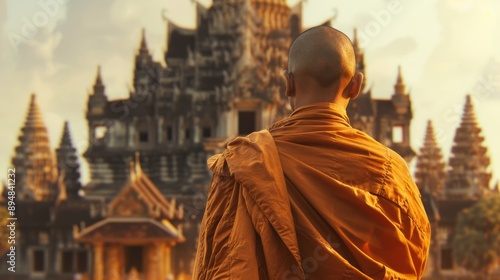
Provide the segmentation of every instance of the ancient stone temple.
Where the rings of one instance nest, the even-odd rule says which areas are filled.
[[[267,127],[285,112],[285,101],[281,94],[283,87],[281,71],[286,63],[287,48],[291,39],[288,27],[290,10],[284,1],[276,3],[241,1],[232,2],[216,1],[209,10],[197,4],[198,25],[196,30],[187,30],[168,23],[168,47],[165,56],[166,68],[153,61],[148,49],[144,33],[137,53],[133,82],[134,86],[127,99],[108,101],[105,91],[105,87],[99,73],[94,84],[94,89],[89,97],[87,115],[91,145],[84,155],[90,163],[92,181],[84,190],[88,197],[110,196],[115,195],[117,186],[127,178],[127,163],[134,152],[140,149],[143,168],[163,193],[180,192],[189,177],[191,185],[197,180],[206,178],[205,149],[210,149],[217,143]]]
[[[19,144],[15,149],[15,154],[12,160],[12,164],[16,169],[16,175],[17,197],[20,199],[42,201],[54,198],[56,194],[56,186],[55,184],[57,173],[54,163],[46,128],[36,100],[36,95],[32,94],[25,122],[19,137]]]

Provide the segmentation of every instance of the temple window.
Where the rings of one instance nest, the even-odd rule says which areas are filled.
[[[452,249],[450,248],[446,248],[441,250],[441,268],[444,269],[453,269],[453,262]]]
[[[238,113],[238,135],[246,135],[251,133],[255,131],[256,129],[256,112],[254,111],[241,111],[239,112]]]
[[[203,138],[208,138],[212,137],[211,127],[205,126],[207,127],[203,127]]]
[[[45,272],[46,268],[46,263],[45,258],[46,260],[45,251],[46,250],[41,249],[37,249],[32,251],[32,271],[36,273],[37,272]]]
[[[88,270],[88,252],[86,251],[78,251],[76,254],[76,272],[83,273],[87,272]]]
[[[185,138],[186,140],[190,139],[191,135],[191,131],[188,127],[188,129],[185,129]]]
[[[404,129],[403,125],[394,125],[392,129],[392,142],[395,143],[403,143],[404,141]]]
[[[166,138],[168,142],[171,142],[173,139],[173,131],[172,126],[167,126],[166,131]]]
[[[125,248],[125,256],[126,254],[125,263],[125,269],[126,273],[128,273],[134,268],[138,271],[136,272],[142,273],[143,271],[143,247],[139,246],[128,246],[126,247]]]
[[[139,134],[139,142],[142,143],[148,143],[149,139],[149,136],[147,131],[140,131]]]
[[[106,126],[100,125],[94,127],[94,140],[97,142],[102,142],[105,138],[107,131],[108,130]]]
[[[66,250],[60,252],[60,273],[72,273],[76,272],[80,273],[84,273],[88,271],[88,255],[87,251],[76,251]]]
[[[61,254],[61,272],[64,273],[72,273],[73,271],[74,256],[72,251],[62,251]]]
[[[149,143],[151,137],[150,136],[150,127],[148,119],[141,119],[136,122],[136,143],[141,144],[145,144]]]

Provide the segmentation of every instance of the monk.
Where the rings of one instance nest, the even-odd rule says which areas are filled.
[[[352,44],[347,36],[332,27],[321,26],[308,30],[297,37],[290,47],[288,70],[284,72],[286,80],[286,93],[294,113],[269,128],[231,141],[224,152],[209,159],[209,167],[213,174],[205,214],[200,229],[198,249],[194,269],[194,279],[295,279],[418,279],[422,277],[428,254],[430,239],[430,226],[421,201],[421,197],[405,162],[398,154],[376,141],[366,134],[351,127],[346,112],[347,102],[359,94],[364,75],[355,72],[355,56]]]

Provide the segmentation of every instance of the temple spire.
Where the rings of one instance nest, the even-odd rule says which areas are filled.
[[[149,63],[152,62],[152,57],[150,53],[147,45],[146,34],[145,28],[142,28],[141,32],[141,36],[139,49],[138,53],[136,57],[136,68],[140,65],[144,65]]]
[[[141,34],[141,39],[139,51],[136,55],[135,60],[135,65],[133,83],[135,93],[143,93],[148,86],[144,80],[151,80],[152,78],[157,79],[157,77],[152,77],[152,73],[156,71],[155,70],[157,66],[153,61],[153,59],[147,47],[145,30],[143,27]]]
[[[25,127],[30,128],[40,128],[45,129],[45,125],[44,125],[40,111],[40,110],[36,101],[36,95],[32,94],[30,98],[30,102],[28,111],[25,123]]]
[[[415,173],[416,183],[422,193],[428,193],[437,198],[441,196],[444,187],[445,167],[445,163],[444,163],[441,150],[437,143],[432,122],[428,120],[426,132],[424,139],[424,145],[421,147],[419,155],[417,156],[416,171]]]
[[[94,91],[94,94],[101,96],[104,96],[105,94],[105,86],[102,79],[101,72],[101,67],[99,64],[97,67],[97,72],[95,82],[93,87]]]
[[[63,126],[63,130],[59,146],[56,150],[57,160],[58,174],[64,174],[62,180],[60,177],[59,181],[63,180],[63,185],[59,182],[59,188],[61,193],[62,185],[64,188],[65,197],[72,198],[79,198],[79,192],[81,188],[80,177],[80,166],[78,160],[78,154],[76,148],[74,148],[72,141],[68,122],[66,121]]]
[[[101,67],[99,64],[97,67],[97,71],[95,85],[103,85],[101,74]]]
[[[87,107],[87,116],[94,115],[99,115],[104,112],[107,101],[107,97],[105,93],[105,87],[102,79],[101,72],[101,67],[99,64],[97,67],[97,72],[95,80],[93,87],[93,92],[89,96]]]
[[[395,90],[395,94],[399,94],[402,95],[406,94],[406,86],[403,78],[401,66],[399,64],[398,68],[398,72],[397,79],[395,86],[394,85]]]
[[[36,95],[32,93],[25,123],[21,130],[21,134],[19,137],[19,144],[15,149],[15,155],[12,160],[12,164],[16,169],[16,186],[18,186],[18,195],[19,199],[38,200],[36,201],[49,200],[55,198],[55,185],[57,178],[55,167],[53,161],[47,130],[43,121],[41,113],[36,100]]]
[[[60,143],[60,147],[72,147],[72,141],[71,136],[69,130],[69,126],[68,121],[65,121],[64,123],[62,136],[61,139]]]
[[[149,52],[148,49],[146,39],[145,32],[145,28],[142,28],[141,40],[140,45],[140,52]]]
[[[449,160],[450,169],[448,175],[445,192],[448,198],[467,199],[479,198],[492,191],[489,187],[491,176],[489,171],[490,159],[487,153],[487,149],[483,144],[484,138],[481,134],[482,131],[477,122],[471,96],[467,95],[461,122],[455,133],[454,142],[451,152],[453,152]]]

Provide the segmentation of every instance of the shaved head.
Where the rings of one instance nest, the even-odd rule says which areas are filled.
[[[331,27],[325,26],[319,26],[308,30],[301,34],[295,39],[290,48],[289,55],[288,70],[295,75],[296,79],[304,78],[308,78],[314,81],[321,87],[328,87],[337,82],[342,76],[349,79],[355,74],[355,53],[350,39],[343,33]]]
[[[287,80],[287,87],[286,94],[289,98],[293,108],[302,105],[318,102],[335,102],[347,107],[348,100],[357,96],[359,92],[361,82],[363,78],[361,73],[356,74],[355,52],[351,41],[345,34],[329,26],[319,26],[310,29],[299,35],[293,42],[289,50],[288,69],[285,73],[285,77]]]

